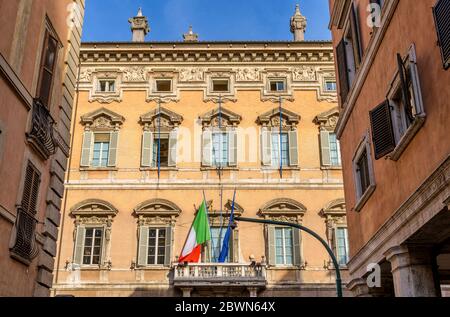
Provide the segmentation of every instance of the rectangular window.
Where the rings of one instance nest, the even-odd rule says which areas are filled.
[[[281,133],[281,137],[277,131],[276,133],[272,133],[272,165],[278,167],[282,164],[282,166],[288,166],[290,165],[289,154],[289,140],[288,133]],[[281,140],[281,151],[280,148],[280,138]],[[280,165],[280,156],[282,160]]]
[[[328,91],[335,91],[337,90],[337,86],[336,81],[326,81],[325,84],[325,90]]]
[[[229,160],[228,151],[229,145],[228,134],[223,132],[212,133],[212,162],[213,166],[222,167],[229,165]]]
[[[110,145],[110,134],[108,133],[96,133],[94,142],[92,162],[91,166],[94,167],[107,167],[108,165]]]
[[[222,228],[218,227],[211,227],[211,231],[210,252],[210,259],[212,263],[218,263],[220,254],[222,247],[224,238],[226,233],[227,227]],[[229,251],[228,256],[226,262],[228,263],[232,261],[230,261],[231,253],[231,248],[229,248]],[[232,244],[231,238],[230,236],[229,246],[233,245]]]
[[[349,259],[348,235],[348,231],[347,228],[336,228],[335,232],[336,246],[336,252],[338,263],[341,265],[346,265]]]
[[[158,134],[155,134],[153,145],[153,156],[152,154],[153,162],[153,167],[158,167],[158,149],[160,146],[160,161],[161,167],[168,167],[169,155],[169,140],[168,135],[164,134],[165,135],[161,135],[161,139],[159,139]]]
[[[370,186],[371,185],[370,178],[367,152],[366,148],[361,154],[356,164],[356,169],[358,180],[360,197],[363,196]]]
[[[170,80],[156,80],[156,92],[171,92],[172,90],[172,81]]]
[[[97,265],[101,264],[102,249],[103,239],[103,228],[86,228],[85,235],[83,255],[83,265]]]
[[[273,92],[284,92],[286,89],[286,84],[284,80],[274,80],[270,81],[270,91]]]
[[[337,139],[336,134],[330,132],[329,137],[330,155],[331,165],[335,167],[337,167],[341,166],[341,161],[340,144],[338,140]]]
[[[40,66],[39,83],[38,88],[37,97],[48,109],[51,96],[51,91],[53,86],[53,82],[56,62],[57,62],[58,48],[58,42],[47,30],[43,48],[41,65]]]
[[[229,80],[227,79],[216,79],[212,81],[212,86],[213,92],[229,92]]]
[[[113,80],[99,80],[98,89],[99,92],[115,92],[115,81]]]
[[[166,228],[149,228],[148,241],[148,254],[147,265],[165,265],[166,247],[166,241],[167,235]]]
[[[292,228],[284,228],[278,227],[280,228],[275,228],[275,249],[276,265],[293,265],[294,261],[293,248],[293,235]]]

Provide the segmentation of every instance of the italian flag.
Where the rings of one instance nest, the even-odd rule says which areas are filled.
[[[211,240],[210,229],[207,213],[205,200],[203,202],[197,214],[188,236],[187,240],[180,256],[179,261],[181,263],[198,263],[200,259],[202,245]]]

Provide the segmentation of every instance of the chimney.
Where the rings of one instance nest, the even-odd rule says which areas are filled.
[[[130,24],[131,24],[132,38],[132,42],[144,42],[145,40],[146,35],[150,32],[150,29],[147,17],[143,16],[142,10],[140,7],[137,14],[138,15],[133,18],[128,19]]]
[[[300,9],[300,7],[297,3],[295,13],[293,17],[291,17],[291,21],[290,25],[291,27],[291,31],[294,35],[294,41],[298,42],[303,41],[304,41],[306,28],[307,24],[307,19],[301,14]]]
[[[193,30],[192,26],[190,26],[189,29],[188,33],[183,34],[184,42],[198,42],[198,34],[194,33]]]

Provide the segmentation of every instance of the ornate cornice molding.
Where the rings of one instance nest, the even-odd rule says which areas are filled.
[[[97,199],[89,199],[81,202],[72,207],[70,213],[71,216],[80,217],[113,217],[117,215],[118,211],[113,205],[106,201]]]
[[[303,204],[292,199],[286,198],[282,198],[280,199],[275,199],[265,204],[259,211],[259,215],[265,218],[269,218],[273,220],[284,221],[290,221],[294,220],[299,223],[301,222],[307,209]]]

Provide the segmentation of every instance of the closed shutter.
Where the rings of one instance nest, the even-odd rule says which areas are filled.
[[[353,3],[351,12],[350,16],[350,20],[352,31],[352,36],[353,48],[355,64],[356,68],[360,66],[362,55],[362,50],[360,38],[360,30],[358,21],[358,15],[356,7],[354,3]]]
[[[390,105],[388,100],[387,100],[381,104],[371,111],[370,110],[370,115],[372,134],[372,139],[374,147],[375,153],[375,157],[377,160],[385,156],[394,150],[396,145],[393,129],[391,117]]]
[[[212,134],[211,130],[206,129],[203,133],[202,146],[202,164],[204,167],[208,167],[212,166]]]
[[[321,131],[320,134],[320,140],[321,154],[321,158],[322,166],[331,166],[330,146],[330,136],[328,131]]]
[[[29,162],[27,166],[26,171],[24,182],[24,186],[21,205],[24,211],[28,212],[30,214],[35,215],[37,212],[37,206],[39,191],[40,182],[41,182],[39,173],[35,167]]]
[[[109,151],[108,166],[111,167],[115,167],[117,164],[117,159],[119,132],[115,131],[113,132],[111,132],[110,145]]]
[[[138,257],[138,266],[142,267],[148,265],[148,243],[149,231],[149,227],[143,226],[141,226],[139,230],[139,236]]]
[[[177,151],[178,135],[178,131],[179,130],[175,129],[170,132],[169,137],[169,146],[168,165],[170,167],[176,167],[177,165]]]
[[[150,167],[152,166],[153,156],[153,141],[154,143],[153,133],[148,131],[144,131],[143,133],[142,142],[142,146],[141,163],[142,167]]]
[[[450,0],[439,0],[436,5],[433,9],[440,48],[441,48],[441,53],[443,60],[444,68],[449,70],[450,66]]]
[[[83,261],[83,255],[85,236],[85,228],[80,226],[78,226],[76,230],[76,237],[74,249],[74,256],[73,261],[75,264],[82,265]]]
[[[349,76],[348,72],[349,72],[347,61],[346,44],[345,40],[342,40],[336,48],[336,53],[337,63],[339,75],[339,83],[341,103],[341,107],[345,104],[349,91]]]
[[[90,165],[92,147],[94,140],[94,133],[89,131],[83,133],[83,141],[81,157],[81,161],[80,166],[83,167],[89,167]]]
[[[403,60],[400,54],[397,54],[397,57],[398,71],[401,87],[403,99],[404,104],[405,112],[410,123],[411,122],[415,119],[414,118],[413,111],[412,112],[411,98],[410,94],[409,87],[410,76],[408,76],[408,72],[405,68],[403,61]]]
[[[237,165],[237,144],[238,140],[237,136],[237,132],[234,128],[228,132],[229,143],[228,141],[229,149],[228,148],[229,161],[229,166],[234,167],[238,166]]]
[[[261,144],[262,164],[265,166],[271,166],[272,164],[272,160],[271,137],[271,133],[268,129],[268,128],[264,127],[263,129],[262,127],[261,140]]]
[[[298,148],[298,132],[299,131],[295,130],[293,131],[289,131],[289,160],[290,166],[297,166],[299,165]]]
[[[45,40],[43,48],[41,65],[40,66],[39,85],[37,98],[48,108],[50,107],[51,91],[53,86],[55,66],[57,61],[58,53],[58,41],[47,31],[45,36]]]
[[[173,230],[172,226],[168,226],[166,229],[166,237],[165,254],[164,266],[169,266],[171,265],[172,257],[172,240]]]
[[[293,238],[293,256],[294,266],[300,266],[301,264],[301,231],[296,228],[292,228]]]
[[[268,224],[267,229],[267,255],[268,264],[273,266],[276,265],[276,246],[275,231],[275,227]]]

